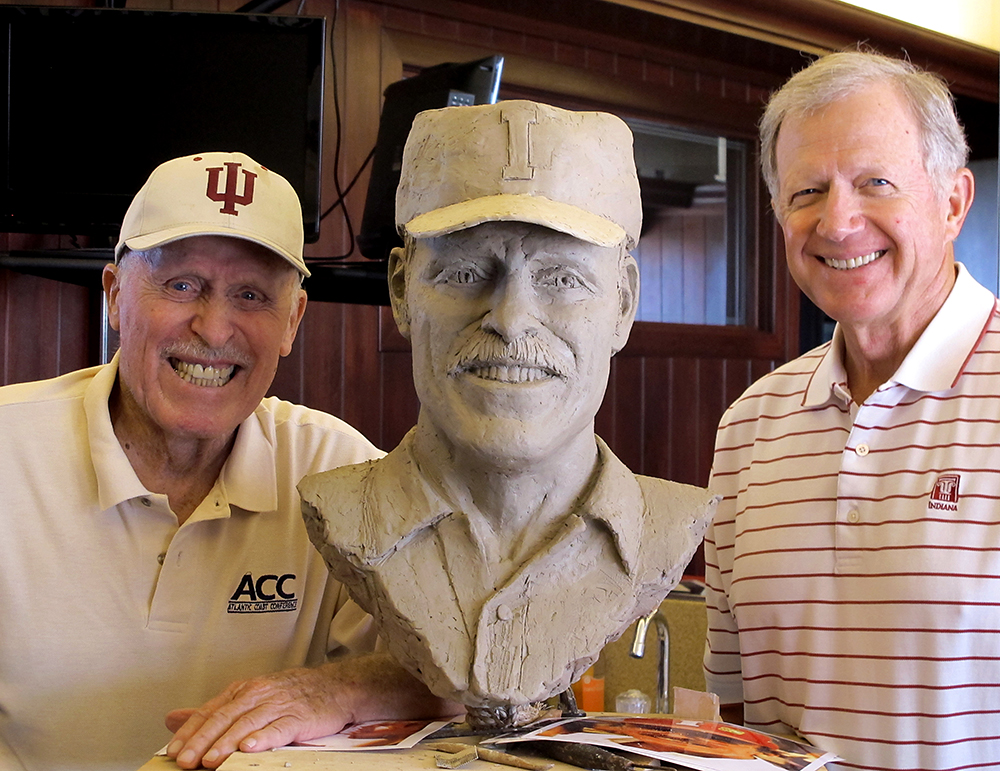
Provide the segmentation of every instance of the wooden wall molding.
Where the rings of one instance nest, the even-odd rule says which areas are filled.
[[[607,2],[717,29],[818,55],[855,46],[860,41],[894,56],[906,52],[915,63],[938,72],[951,82],[953,91],[993,102],[998,102],[998,79],[1000,75],[1000,52],[954,38],[834,0],[606,0]]]

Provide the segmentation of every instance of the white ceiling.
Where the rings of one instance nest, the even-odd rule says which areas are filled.
[[[1000,0],[924,0],[840,0],[853,5],[918,26],[926,28],[994,50],[1000,50]]]

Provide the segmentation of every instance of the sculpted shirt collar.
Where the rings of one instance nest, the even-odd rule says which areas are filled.
[[[978,343],[996,306],[996,299],[990,291],[978,283],[961,263],[956,263],[958,271],[955,284],[944,304],[918,339],[889,382],[899,384],[920,392],[944,392],[954,386],[968,359]],[[844,401],[839,394],[846,385],[847,376],[843,358],[843,334],[839,323],[835,329],[832,340],[817,368],[803,399],[803,406],[812,407],[821,406],[831,401]]]
[[[266,425],[255,412],[240,425],[234,446],[213,489],[205,500],[213,505],[201,505],[188,521],[228,517],[232,505],[249,512],[270,511],[277,508],[277,487],[274,438],[270,436]],[[139,480],[115,435],[110,416],[108,401],[118,375],[118,353],[112,361],[99,369],[86,389],[84,403],[90,449],[98,486],[98,498],[101,509],[106,510],[129,500],[153,495]]]
[[[414,429],[405,436],[400,445],[373,466],[373,482],[385,493],[384,504],[380,507],[378,532],[368,532],[362,543],[357,544],[362,560],[371,563],[380,562],[397,549],[403,547],[419,532],[434,525],[442,519],[458,512],[453,504],[421,474],[412,450]],[[597,469],[586,499],[578,512],[569,518],[566,528],[571,532],[588,525],[588,520],[595,520],[605,524],[613,538],[625,572],[632,576],[637,567],[645,506],[641,490],[634,476],[599,437],[595,435],[598,451]]]

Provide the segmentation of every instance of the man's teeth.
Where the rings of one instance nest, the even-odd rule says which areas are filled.
[[[219,368],[173,360],[173,368],[182,379],[197,386],[212,387],[220,387],[229,382],[235,371],[235,364],[225,368]]]
[[[863,266],[868,264],[884,255],[887,250],[879,250],[863,256],[846,260],[837,260],[830,258],[824,258],[824,262],[830,267],[839,270],[847,270]]]
[[[538,367],[524,366],[494,365],[490,366],[471,367],[468,371],[479,378],[508,383],[519,383],[536,381],[552,377],[547,370]]]

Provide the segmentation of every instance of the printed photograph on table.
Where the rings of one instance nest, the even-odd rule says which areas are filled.
[[[298,749],[344,751],[403,749],[412,747],[422,740],[449,723],[449,721],[415,720],[386,720],[361,723],[349,726],[340,733],[322,738],[292,744],[287,749]]]
[[[764,733],[727,723],[666,718],[609,716],[567,720],[545,725],[531,732],[498,736],[491,743],[504,744],[525,741],[556,741],[586,744],[627,751],[700,771],[739,771],[769,767],[789,771],[812,771],[839,759],[836,755],[788,738]]]

